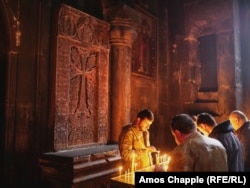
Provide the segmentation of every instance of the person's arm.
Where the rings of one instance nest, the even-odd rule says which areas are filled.
[[[143,156],[148,155],[148,153],[155,151],[156,151],[155,147],[153,146],[148,146],[144,148],[139,149],[135,149],[133,146],[134,140],[136,139],[135,132],[134,134],[132,130],[131,132],[130,130],[121,136],[120,143],[120,153],[123,160],[127,162],[130,161],[132,161],[133,155],[134,152],[136,160],[140,160]]]
[[[183,172],[191,170],[189,167],[188,160],[187,161],[188,156],[185,156],[185,153],[181,151],[180,150],[175,148],[170,154],[170,160],[168,164],[167,171],[174,172]]]
[[[128,131],[122,135],[120,139],[120,143],[119,147],[120,151],[120,154],[123,160],[127,162],[132,160],[133,146],[133,133],[130,131]]]

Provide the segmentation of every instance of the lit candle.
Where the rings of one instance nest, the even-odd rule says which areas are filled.
[[[150,162],[150,166],[154,165],[153,164],[152,153],[150,152],[149,151],[148,155]]]
[[[170,156],[169,156],[167,160],[167,162],[168,164],[171,158],[170,157]]]
[[[119,169],[119,176],[121,176],[122,166],[120,166]]]
[[[166,164],[165,167],[165,171],[167,171],[169,162],[170,162],[170,158],[171,159],[169,155],[168,157],[165,164]]]
[[[166,161],[166,154],[164,154],[163,159],[164,164]]]
[[[132,159],[131,168],[131,172],[133,172],[135,167],[135,153],[133,149],[132,154]]]
[[[157,163],[158,165],[160,162],[160,150],[156,152],[158,152],[157,158],[158,156]]]
[[[164,163],[164,160],[162,159],[164,159],[162,155],[161,158],[161,163]]]
[[[125,171],[125,176],[124,174],[125,181],[126,183],[127,177],[127,171]]]

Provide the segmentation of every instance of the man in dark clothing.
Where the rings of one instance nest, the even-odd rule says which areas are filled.
[[[210,137],[217,139],[222,143],[225,148],[227,153],[228,169],[229,171],[234,172],[240,172],[244,171],[244,170],[243,149],[240,141],[235,134],[232,125],[231,125],[229,120],[227,120],[219,124],[217,124],[215,120],[211,114],[207,113],[202,113],[197,116],[197,126],[200,131],[204,134]]]
[[[239,139],[243,147],[244,165],[244,170],[245,172],[249,172],[250,170],[250,122],[247,117],[244,113],[238,110],[234,110],[236,111],[232,111],[229,116],[229,119],[235,131],[235,132]]]

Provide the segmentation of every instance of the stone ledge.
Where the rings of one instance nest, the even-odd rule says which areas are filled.
[[[108,182],[111,177],[118,174],[118,168],[121,164],[121,159],[118,148],[118,145],[103,145],[101,146],[92,146],[88,148],[82,148],[70,150],[53,152],[43,153],[39,159],[39,164],[42,171],[42,175],[50,182],[56,182],[57,185],[65,187],[75,187],[76,184],[84,185],[84,182],[89,181],[93,181],[97,184],[103,184],[103,177],[106,177],[106,182]],[[101,181],[98,179],[102,179]]]

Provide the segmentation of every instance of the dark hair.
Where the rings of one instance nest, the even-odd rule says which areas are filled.
[[[143,119],[147,118],[149,120],[153,121],[154,119],[154,115],[152,111],[148,109],[145,109],[141,111],[137,114],[137,118],[139,118],[143,120]]]
[[[196,127],[196,126],[194,121],[191,116],[190,116],[187,114],[178,114],[173,117],[171,121],[171,125],[170,125],[172,130],[175,131],[173,130],[178,130],[182,133],[188,133],[197,128]]]
[[[208,113],[204,112],[205,113],[202,113],[197,116],[197,125],[202,124],[207,124],[207,125],[212,127],[216,126],[216,122],[212,115]]]

